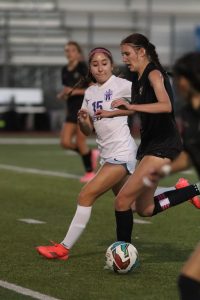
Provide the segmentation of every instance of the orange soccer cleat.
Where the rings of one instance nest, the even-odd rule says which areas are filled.
[[[69,249],[65,248],[62,244],[57,244],[53,242],[53,246],[40,246],[36,247],[37,252],[44,257],[48,259],[54,259],[67,260],[69,256]]]
[[[187,179],[183,178],[180,178],[176,184],[175,187],[177,189],[179,189],[189,186],[190,184]],[[189,200],[196,208],[200,209],[200,198],[198,196],[194,196],[193,198]]]

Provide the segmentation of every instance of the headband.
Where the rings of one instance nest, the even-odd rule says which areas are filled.
[[[92,50],[91,51],[89,55],[89,59],[90,58],[95,54],[98,53],[102,53],[107,54],[111,59],[112,57],[112,55],[110,51],[106,49],[102,48],[96,48]]]

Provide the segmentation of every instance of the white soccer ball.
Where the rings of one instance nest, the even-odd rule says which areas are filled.
[[[120,274],[125,274],[135,269],[138,265],[139,264],[138,253],[137,249],[131,244],[129,243],[118,241],[120,242],[116,242],[109,246],[106,252],[105,258],[106,260],[106,268]]]

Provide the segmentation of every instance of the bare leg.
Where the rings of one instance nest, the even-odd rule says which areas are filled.
[[[187,152],[183,151],[182,151],[178,157],[171,163],[171,173],[175,173],[179,171],[182,171],[188,169],[191,165],[192,164],[189,156]]]
[[[76,142],[73,142],[73,139],[76,134],[77,126],[76,124],[68,122],[65,122],[63,125],[61,132],[61,146],[66,149],[76,150],[77,149],[77,145]]]

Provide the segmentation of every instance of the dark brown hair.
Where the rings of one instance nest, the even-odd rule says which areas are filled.
[[[149,58],[149,60],[155,64],[163,74],[164,76],[166,73],[166,72],[163,68],[159,60],[158,54],[157,54],[155,45],[154,45],[149,41],[147,37],[139,33],[135,33],[130,35],[121,41],[121,45],[128,44],[134,48],[140,49],[138,48],[144,48],[146,51],[146,53]]]
[[[184,77],[189,81],[191,85],[196,91],[200,92],[200,53],[198,52],[192,52],[188,53],[179,58],[175,63],[173,69],[173,74],[175,77],[179,77],[183,76]]]

